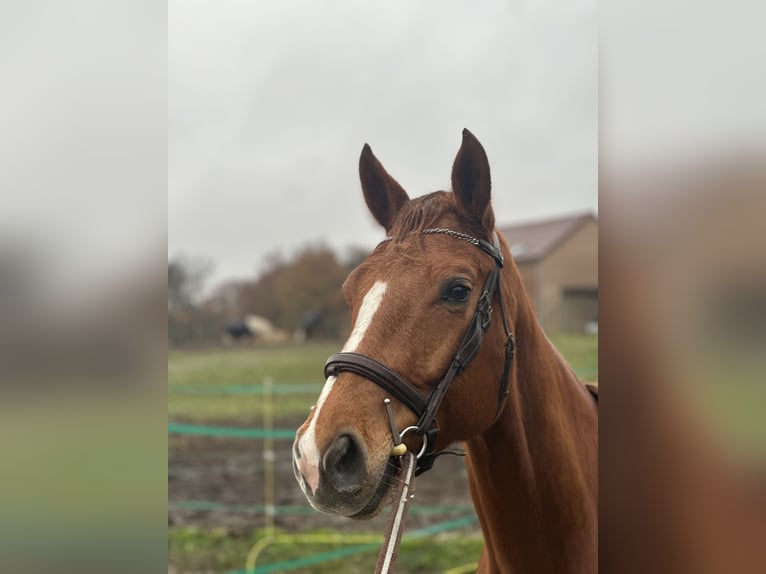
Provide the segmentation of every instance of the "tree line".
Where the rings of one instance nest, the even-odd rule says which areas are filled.
[[[177,256],[168,260],[168,336],[170,345],[208,344],[219,341],[225,333],[227,324],[242,320],[245,316],[254,315],[266,318],[278,329],[292,334],[310,319],[315,323],[312,336],[326,338],[338,338],[343,336],[349,328],[348,312],[340,289],[346,277],[367,254],[363,249],[351,248],[342,257],[326,245],[310,245],[288,257],[275,253],[266,257],[260,271],[249,279],[228,281],[206,293],[205,286],[213,268],[212,262],[200,257]]]

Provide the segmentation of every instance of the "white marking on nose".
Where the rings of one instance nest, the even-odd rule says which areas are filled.
[[[299,447],[301,454],[301,459],[297,461],[308,485],[314,493],[318,487],[320,456],[316,443],[315,427],[321,408],[332,390],[336,380],[336,376],[329,376],[324,385],[314,409],[313,416],[308,428],[299,441]],[[358,348],[371,324],[374,316],[380,306],[387,288],[387,283],[383,281],[376,281],[369,291],[364,296],[352,333],[342,349],[343,352],[354,352]]]
[[[362,341],[382,301],[387,288],[387,283],[383,281],[376,281],[364,298],[357,319],[356,323],[349,338],[342,349],[343,352],[354,352]],[[324,388],[316,408],[323,402]]]

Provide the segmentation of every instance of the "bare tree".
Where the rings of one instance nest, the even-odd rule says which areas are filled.
[[[207,258],[199,257],[177,256],[168,262],[168,337],[171,344],[204,339],[218,335],[212,332],[218,330],[216,317],[211,317],[210,312],[200,305],[203,289],[208,278],[213,268],[212,262]]]
[[[172,313],[190,309],[198,303],[205,284],[214,267],[212,261],[203,257],[192,257],[181,255],[175,257],[168,262],[168,312]]]

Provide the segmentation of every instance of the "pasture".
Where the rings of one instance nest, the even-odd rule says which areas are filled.
[[[294,346],[256,347],[170,352],[168,359],[168,417],[169,421],[168,484],[169,509],[168,524],[169,572],[245,572],[246,558],[254,543],[266,535],[269,505],[264,493],[263,437],[274,441],[276,454],[273,477],[275,483],[274,518],[275,532],[325,535],[329,534],[382,536],[386,515],[364,522],[324,516],[309,508],[292,475],[290,451],[292,433],[315,400],[323,383],[322,368],[325,358],[340,348],[338,341]],[[469,571],[481,551],[482,540],[472,507],[462,460],[455,457],[441,457],[432,471],[419,478],[396,571],[431,573]],[[378,545],[365,542],[272,544],[259,557],[255,572],[342,573],[370,572],[374,566]],[[550,337],[583,379],[598,380],[598,338],[584,335],[560,334]],[[273,430],[264,429],[263,411],[267,379],[273,381]]]

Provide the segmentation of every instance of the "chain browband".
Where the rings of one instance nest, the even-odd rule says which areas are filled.
[[[496,420],[499,415],[509,391],[509,376],[515,349],[514,339],[507,322],[500,286],[500,272],[504,263],[497,233],[493,232],[493,244],[461,232],[443,228],[428,228],[419,233],[424,234],[442,234],[471,243],[492,257],[496,263],[486,279],[473,317],[445,374],[425,397],[403,377],[385,365],[363,354],[348,352],[342,352],[329,357],[324,367],[325,377],[336,376],[345,371],[357,374],[373,382],[400,401],[418,416],[414,431],[424,439],[423,449],[418,459],[416,476],[432,468],[435,459],[440,453],[435,453],[436,436],[439,429],[435,419],[437,411],[452,381],[465,370],[478,353],[492,317],[492,301],[496,293],[506,338],[504,369],[500,384]]]

